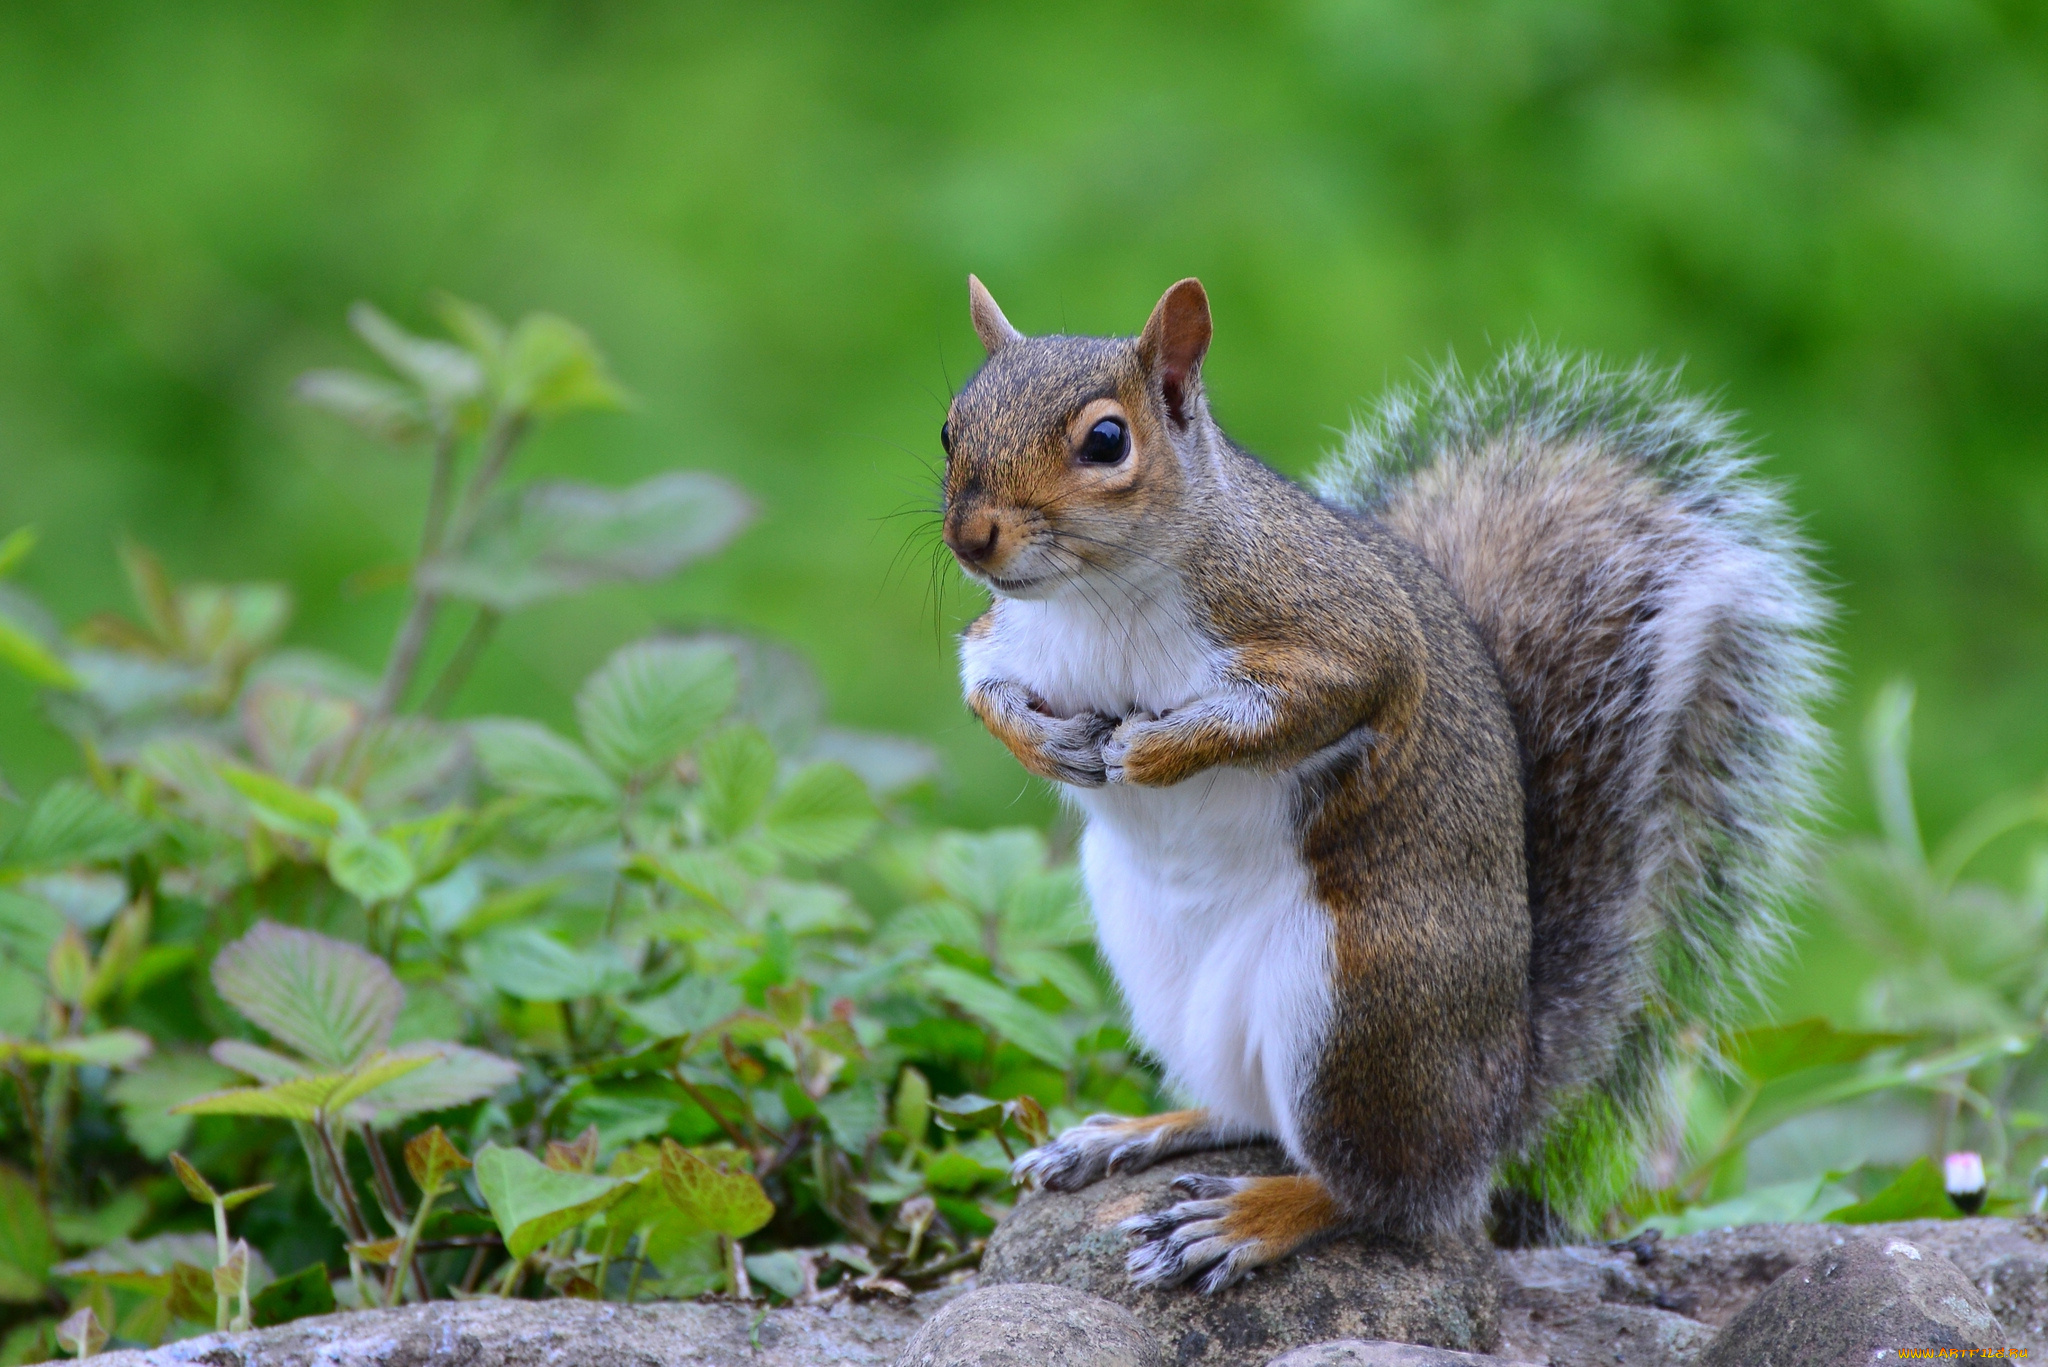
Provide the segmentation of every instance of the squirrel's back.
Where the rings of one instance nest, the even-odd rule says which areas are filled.
[[[1396,395],[1356,429],[1316,482],[1325,498],[1375,516],[1414,545],[1460,596],[1497,664],[1526,754],[1532,946],[1529,971],[1534,1053],[1518,1154],[1505,1169],[1499,1233],[1518,1242],[1581,1226],[1621,1195],[1669,1115],[1668,1076],[1683,1034],[1710,1041],[1781,937],[1778,902],[1795,881],[1801,830],[1825,743],[1812,711],[1825,686],[1818,630],[1828,615],[1797,534],[1776,490],[1759,481],[1723,415],[1678,391],[1673,376],[1639,367],[1624,373],[1522,347],[1475,379],[1447,366],[1419,392]]]

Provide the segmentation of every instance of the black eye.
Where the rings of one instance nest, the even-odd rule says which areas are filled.
[[[950,433],[950,422],[942,424],[939,436],[942,448],[949,457],[952,452],[952,441]]]
[[[1129,448],[1129,432],[1124,422],[1115,418],[1105,418],[1093,425],[1081,442],[1077,457],[1082,463],[1099,464],[1115,464],[1124,458]]]

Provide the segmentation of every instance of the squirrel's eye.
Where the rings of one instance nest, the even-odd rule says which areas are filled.
[[[939,437],[942,448],[949,457],[952,452],[952,441],[950,433],[950,423],[942,423]]]
[[[1101,464],[1113,464],[1122,460],[1129,450],[1129,432],[1124,422],[1115,418],[1105,418],[1093,425],[1081,442],[1077,457],[1082,463]]]

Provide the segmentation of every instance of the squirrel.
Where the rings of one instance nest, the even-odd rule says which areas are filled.
[[[943,540],[992,603],[961,635],[966,702],[1028,771],[1051,781],[1082,812],[1081,875],[1136,1037],[1199,1108],[1139,1118],[1094,1115],[1016,1160],[1015,1180],[1063,1191],[1186,1152],[1275,1139],[1300,1171],[1279,1177],[1180,1177],[1172,1208],[1126,1221],[1134,1281],[1216,1289],[1339,1232],[1417,1240],[1489,1226],[1496,1243],[1550,1242],[1587,1228],[1627,1193],[1646,1149],[1669,1135],[1675,1063],[1707,1052],[1778,943],[1825,743],[1812,713],[1825,691],[1827,606],[1792,520],[1725,418],[1646,366],[1621,373],[1524,345],[1476,380],[1447,365],[1422,391],[1396,394],[1305,489],[1228,440],[1210,412],[1201,372],[1213,330],[1207,294],[1194,278],[1169,288],[1136,338],[1024,337],[970,276],[971,319],[988,357],[951,403],[943,428]]]

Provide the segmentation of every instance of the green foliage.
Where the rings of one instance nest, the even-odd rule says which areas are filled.
[[[928,1285],[973,1263],[1008,1194],[1008,1162],[1059,1118],[1154,1101],[1109,1006],[1074,878],[1028,830],[976,836],[921,829],[901,800],[933,767],[921,746],[824,726],[815,680],[789,651],[734,635],[654,636],[618,648],[577,690],[573,739],[527,717],[438,718],[439,683],[413,706],[417,637],[402,628],[379,681],[311,652],[278,649],[288,602],[264,586],[182,585],[144,548],[123,553],[140,621],[105,617],[38,637],[78,684],[25,669],[86,756],[87,776],[55,783],[21,815],[0,854],[0,1067],[12,1075],[0,1136],[34,1171],[0,1167],[0,1301],[22,1306],[22,1344],[87,1332],[47,1313],[67,1306],[120,1344],[478,1290],[623,1299],[720,1291],[745,1297]],[[491,560],[490,579],[566,592],[609,578],[665,574],[735,532],[747,504],[720,481],[680,475],[613,496],[504,485],[519,438],[541,419],[620,398],[583,334],[543,314],[509,327],[450,301],[450,341],[416,337],[367,307],[350,320],[393,375],[314,374],[299,395],[389,440],[426,445],[444,477],[411,586],[416,614],[466,593],[434,567]],[[540,538],[492,538],[497,497],[577,511]],[[211,1216],[211,1235],[190,1234],[177,1183]],[[475,596],[494,614],[533,599],[524,591]],[[0,541],[0,560],[19,560],[30,538]]]

